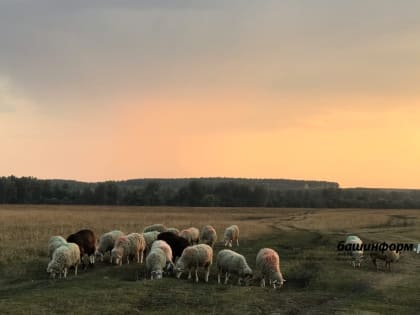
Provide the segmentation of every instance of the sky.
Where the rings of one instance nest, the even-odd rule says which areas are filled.
[[[420,188],[420,1],[366,0],[362,1],[310,0],[235,0],[225,1],[175,0],[133,1],[90,0],[0,0],[0,176],[34,176],[40,178],[59,178],[94,181],[152,177],[241,177],[335,180],[343,187],[361,187]]]

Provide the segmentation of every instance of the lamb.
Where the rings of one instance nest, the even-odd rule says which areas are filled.
[[[359,237],[354,235],[351,235],[346,238],[345,244],[344,246],[351,244],[352,247],[357,247],[361,250],[352,250],[351,253],[352,258],[352,262],[351,262],[354,268],[358,267],[359,269],[361,266],[361,262],[363,258],[363,250],[362,246],[363,242],[362,241]]]
[[[86,229],[85,230],[81,230],[67,237],[67,242],[75,243],[79,246],[82,263],[83,268],[89,263],[90,265],[94,265],[95,260],[96,244],[96,238],[94,232],[90,230]],[[88,258],[88,263],[84,260],[86,254]]]
[[[238,247],[239,245],[239,228],[237,225],[234,225],[227,227],[224,233],[225,248],[227,246],[232,247],[233,240],[234,242],[235,240]]]
[[[256,266],[257,270],[262,274],[262,278],[260,283],[261,287],[265,287],[266,278],[272,286],[275,290],[277,286],[281,288],[286,281],[283,276],[280,270],[280,262],[278,253],[272,249],[268,248],[262,248],[258,253],[256,259]]]
[[[125,236],[122,236],[119,238],[117,240],[114,247],[111,252],[111,262],[116,262],[114,263],[121,266],[123,262],[123,258],[126,257],[127,263],[129,265],[130,256],[134,256],[138,264],[139,263],[143,263],[143,259],[144,253],[146,247],[146,243],[142,234],[136,233],[132,233]]]
[[[252,269],[248,265],[244,256],[229,249],[225,249],[220,251],[217,255],[216,262],[218,270],[218,282],[220,285],[221,279],[221,272],[225,273],[225,284],[227,284],[230,274],[235,274],[239,277],[238,280],[238,285],[242,285],[241,284],[244,279],[245,284],[249,285],[250,280],[252,279],[253,273]]]
[[[159,248],[165,253],[166,257],[166,261],[171,264],[172,264],[172,262],[173,256],[171,247],[168,244],[168,243],[163,240],[155,240],[152,245],[151,250],[153,250],[153,248]]]
[[[188,241],[184,238],[180,236],[174,234],[168,231],[159,234],[157,238],[159,239],[157,240],[162,240],[168,243],[172,250],[173,256],[173,260],[175,263],[177,258],[181,257],[183,250],[190,245]]]
[[[161,224],[155,224],[148,226],[144,228],[143,233],[155,231],[162,232],[166,231],[166,229],[165,225]]]
[[[170,232],[176,235],[179,235],[179,231],[180,233],[179,229],[178,229],[174,227],[169,227],[171,228],[167,228],[165,232]]]
[[[155,247],[151,249],[146,258],[146,268],[151,277],[151,280],[158,279],[162,279],[163,271],[164,267],[165,269],[167,259],[166,255],[163,250],[158,247]]]
[[[67,243],[67,241],[61,236],[53,236],[49,239],[48,244],[48,255],[49,259],[53,259],[52,258],[54,251],[62,245],[68,244]]]
[[[201,243],[206,244],[212,247],[213,247],[217,240],[217,235],[216,231],[212,226],[208,225],[202,228],[200,237]]]
[[[195,282],[199,282],[198,274],[197,272],[199,267],[203,267],[205,270],[205,282],[208,282],[208,280],[213,258],[213,249],[209,246],[205,244],[198,244],[185,248],[180,259],[176,262],[175,269],[177,278],[179,279],[184,271],[188,270],[189,274],[187,279],[191,279],[191,272],[193,268],[195,271]]]
[[[180,231],[179,236],[183,237],[188,240],[189,244],[191,245],[198,244],[199,242],[200,231],[196,228],[195,227],[191,227]]]
[[[78,245],[74,243],[69,243],[62,245],[55,250],[53,254],[52,259],[49,263],[47,267],[47,271],[50,275],[50,277],[55,278],[58,276],[60,279],[63,274],[63,278],[67,278],[68,271],[71,267],[75,267],[75,276],[77,276],[77,270],[80,263],[80,250]]]
[[[113,230],[104,234],[100,237],[99,244],[97,248],[96,255],[100,257],[102,263],[104,255],[107,253],[111,254],[111,251],[114,247],[116,240],[125,234],[121,231],[117,230]]]
[[[390,251],[392,250],[387,250],[383,252],[374,252],[370,253],[370,258],[371,256],[372,261],[378,271],[378,267],[376,261],[377,259],[384,260],[385,262],[385,269],[387,269],[391,272],[391,262],[393,263],[398,261],[400,257],[400,252],[394,251],[396,250]]]

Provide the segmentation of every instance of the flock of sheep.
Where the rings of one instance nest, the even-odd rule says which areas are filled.
[[[393,250],[389,250],[382,251],[375,251],[370,253],[371,260],[378,271],[377,259],[385,261],[385,268],[391,271],[391,263],[394,263],[398,261],[400,257],[400,252]],[[358,246],[360,250],[353,250],[350,252],[352,259],[352,264],[354,268],[358,267],[359,268],[361,267],[361,263],[364,257],[364,252],[362,247],[363,243],[359,236],[351,235],[346,238],[345,245],[349,244]]]
[[[86,266],[95,264],[95,257],[103,261],[105,255],[109,255],[111,263],[121,265],[125,262],[128,264],[133,260],[141,265],[145,261],[148,276],[152,280],[162,278],[164,274],[174,274],[179,279],[184,272],[188,272],[188,279],[192,279],[192,272],[194,272],[194,281],[199,282],[198,269],[202,268],[205,272],[204,282],[208,282],[210,268],[213,262],[213,248],[217,240],[217,234],[215,229],[209,225],[202,228],[201,232],[195,226],[180,231],[175,228],[167,228],[161,224],[155,224],[145,228],[142,233],[125,234],[116,230],[105,233],[97,240],[94,233],[90,230],[81,230],[65,239],[61,236],[54,236],[50,238],[48,245],[48,252],[50,261],[46,270],[52,278],[61,277],[66,278],[69,269],[73,267],[77,276],[78,265]],[[230,249],[224,249],[217,252],[216,261],[218,273],[218,283],[221,283],[221,276],[224,275],[224,283],[227,284],[231,275],[237,275],[239,285],[243,283],[249,286],[250,282],[258,273],[261,287],[265,287],[266,281],[274,288],[281,287],[285,281],[280,270],[279,254],[274,250],[269,248],[261,248],[256,257],[256,274],[249,266],[244,256]],[[226,228],[224,235],[224,246],[231,248],[235,242],[239,248],[239,228],[236,224]]]

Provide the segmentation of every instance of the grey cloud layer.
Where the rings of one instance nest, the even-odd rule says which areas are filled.
[[[420,1],[354,1],[350,2],[322,1],[188,1],[32,1],[0,1],[0,74],[9,78],[17,91],[41,106],[99,106],[128,93],[143,95],[157,92],[169,94],[176,91],[217,94],[219,90],[228,87],[260,90],[269,95],[314,91],[318,93],[345,92],[377,93],[395,90],[414,94],[418,81],[420,44],[415,40],[420,32],[420,22],[417,14],[420,10]]]

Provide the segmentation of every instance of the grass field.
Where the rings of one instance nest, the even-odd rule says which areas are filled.
[[[420,210],[325,210],[303,209],[136,207],[65,206],[1,206],[0,211],[0,314],[218,314],[223,312],[227,314],[420,314],[420,254],[405,252],[398,263],[392,265],[392,273],[383,269],[377,272],[369,260],[365,261],[360,270],[354,270],[348,261],[336,253],[337,243],[350,233],[359,235],[364,241],[378,241],[420,243]],[[255,257],[261,247],[271,247],[279,252],[282,272],[287,281],[282,289],[276,290],[259,288],[256,284],[247,287],[234,285],[235,279],[228,285],[218,285],[215,264],[212,269],[209,283],[193,283],[185,279],[164,278],[160,281],[145,280],[145,267],[135,264],[118,267],[100,263],[75,277],[71,272],[68,280],[50,281],[45,271],[48,262],[46,244],[51,235],[67,235],[83,228],[89,228],[99,235],[113,229],[118,229],[128,232],[141,232],[143,227],[153,223],[161,223],[179,228],[209,224],[215,226],[220,238],[226,226],[237,223],[241,230],[241,243],[238,251],[246,257],[252,269],[255,265]],[[222,248],[220,241],[215,248],[215,254]]]

